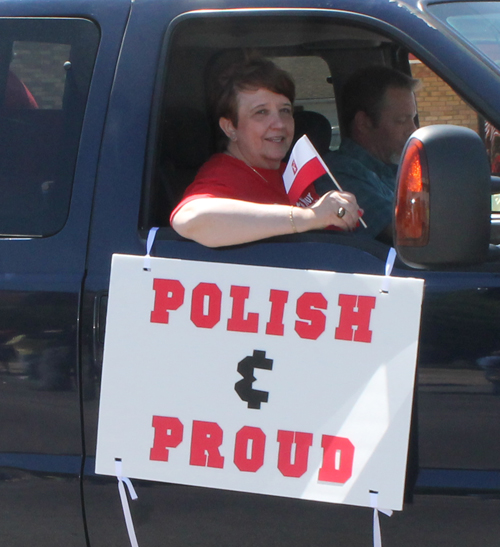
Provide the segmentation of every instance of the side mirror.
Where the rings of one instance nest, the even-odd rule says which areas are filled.
[[[487,257],[490,237],[491,183],[489,164],[484,144],[475,132],[463,127],[448,125],[436,125],[418,129],[410,138],[405,147],[398,173],[395,202],[394,241],[398,255],[405,264],[415,268],[434,268],[467,265],[484,262]]]

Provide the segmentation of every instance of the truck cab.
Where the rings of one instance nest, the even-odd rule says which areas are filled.
[[[387,545],[411,544],[470,545],[494,545],[500,532],[498,517],[500,485],[500,265],[496,204],[465,222],[460,214],[464,197],[481,193],[488,148],[494,165],[494,127],[500,127],[500,72],[497,64],[500,2],[444,2],[337,0],[246,1],[142,0],[20,1],[0,0],[0,234],[0,507],[0,534],[10,546],[39,545],[97,546],[126,545],[128,540],[115,480],[94,474],[99,396],[111,258],[114,253],[145,255],[149,230],[159,227],[152,253],[160,257],[216,262],[383,275],[390,246],[375,239],[323,231],[292,235],[214,250],[181,238],[169,224],[170,214],[198,170],[216,148],[206,96],[210,73],[222,55],[240,48],[254,49],[292,73],[298,87],[296,110],[316,112],[328,118],[331,129],[329,148],[336,149],[345,130],[339,122],[337,98],[346,79],[357,69],[379,63],[419,77],[425,71],[424,91],[436,79],[443,87],[434,96],[448,105],[456,98],[468,116],[442,110],[433,115],[431,99],[417,97],[420,123],[433,135],[433,124],[465,125],[482,140],[482,151],[470,158],[453,148],[437,158],[443,175],[432,174],[431,206],[440,191],[440,213],[431,220],[434,235],[454,225],[463,228],[441,239],[432,261],[401,248],[392,275],[426,279],[407,482],[407,504],[403,512],[383,522]],[[131,505],[140,545],[209,546],[284,545],[367,545],[371,535],[369,509],[141,481],[135,485],[140,498]],[[448,247],[464,249],[467,233],[480,233],[481,258],[449,259]],[[447,191],[440,190],[459,157],[475,174],[453,187],[461,173],[449,177]]]

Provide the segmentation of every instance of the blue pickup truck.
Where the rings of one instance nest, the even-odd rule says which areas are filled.
[[[477,113],[477,130],[438,126],[418,129],[418,152],[426,176],[416,193],[408,184],[413,147],[407,146],[408,169],[400,169],[394,224],[398,258],[392,275],[426,279],[404,511],[382,522],[384,545],[495,546],[500,536],[500,273],[498,215],[490,207],[490,194],[500,193],[496,179],[490,176],[485,139],[500,122],[500,1],[351,0],[0,0],[0,543],[7,546],[124,546],[128,539],[115,480],[94,474],[97,419],[110,266],[113,253],[144,255],[149,228],[160,226],[153,251],[156,256],[209,261],[383,275],[389,247],[380,241],[314,231],[224,249],[210,249],[180,238],[169,225],[169,214],[199,167],[214,150],[214,139],[206,111],[206,87],[209,70],[220,54],[241,47],[256,49],[289,69],[299,86],[298,108],[320,111],[331,117],[333,147],[339,133],[335,97],[347,77],[359,67],[378,63],[411,73],[414,60],[424,63]],[[363,546],[371,544],[371,513],[369,509],[137,481],[138,499],[131,506],[140,546],[241,547]],[[415,237],[411,209],[421,203],[428,205],[426,238]]]

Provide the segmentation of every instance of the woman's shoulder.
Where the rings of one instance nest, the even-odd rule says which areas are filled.
[[[197,177],[211,175],[217,172],[233,171],[242,169],[246,166],[242,161],[227,154],[222,152],[213,154],[201,167],[198,173]]]
[[[224,153],[217,153],[212,156],[200,168],[193,182],[189,185],[184,194],[184,197],[194,194],[201,194],[205,195],[209,194],[215,197],[237,197],[241,190],[241,186],[245,187],[251,174],[248,173],[249,169],[243,162]]]

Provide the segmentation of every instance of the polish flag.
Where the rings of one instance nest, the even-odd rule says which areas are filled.
[[[296,203],[310,185],[318,178],[323,175],[328,173],[326,166],[307,136],[303,135],[296,143],[292,151],[283,175],[284,184],[291,203]]]

